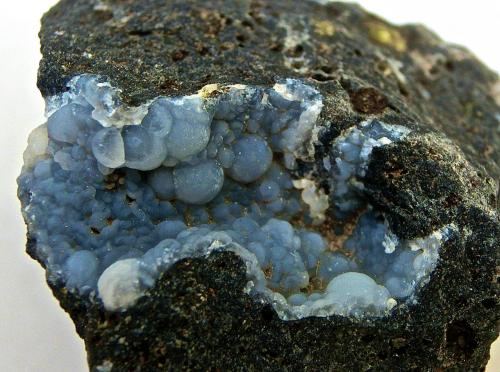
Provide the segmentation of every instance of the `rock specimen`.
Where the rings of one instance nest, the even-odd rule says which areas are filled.
[[[438,368],[481,369],[487,363],[489,346],[498,334],[497,273],[499,238],[498,209],[498,78],[465,50],[447,45],[422,27],[395,27],[353,5],[315,2],[205,1],[62,1],[42,19],[42,57],[38,84],[47,102],[47,122],[31,132],[18,185],[28,232],[28,252],[46,268],[48,282],[64,309],[69,312],[87,346],[89,364],[92,370],[234,369],[313,370],[433,370]]]

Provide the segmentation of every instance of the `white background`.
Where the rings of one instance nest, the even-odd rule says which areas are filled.
[[[76,335],[73,324],[69,318],[59,307],[45,283],[43,270],[24,253],[25,231],[20,212],[20,206],[15,195],[16,189],[15,179],[21,167],[22,154],[29,131],[43,121],[43,101],[36,87],[36,74],[39,57],[39,42],[37,37],[40,17],[56,0],[1,0],[0,7],[0,122],[2,130],[0,134],[0,196],[0,371],[87,371],[83,342]],[[465,45],[494,70],[500,71],[500,61],[499,40],[500,2],[495,0],[455,1],[436,0],[432,1],[366,0],[360,2],[363,6],[395,23],[419,22],[427,25],[447,41]],[[500,370],[500,346],[494,354],[496,370]],[[495,371],[492,360],[488,371]]]

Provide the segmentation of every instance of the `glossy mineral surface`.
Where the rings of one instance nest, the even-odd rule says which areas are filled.
[[[82,75],[71,80],[68,92],[49,98],[47,107],[48,121],[32,132],[24,158],[25,164],[18,180],[21,195],[25,195],[23,209],[36,245],[37,253],[45,264],[50,280],[63,280],[70,290],[102,301],[106,309],[114,311],[132,306],[167,268],[182,258],[206,255],[216,250],[231,250],[242,258],[247,266],[248,293],[271,303],[283,320],[336,314],[358,316],[384,316],[399,302],[414,300],[414,291],[428,279],[439,258],[439,248],[452,229],[448,225],[421,239],[402,241],[392,233],[384,216],[364,202],[362,181],[373,147],[386,146],[407,136],[410,130],[402,126],[369,121],[354,125],[335,140],[322,165],[331,176],[327,191],[320,188],[311,177],[292,177],[298,159],[307,160],[314,156],[314,144],[321,129],[317,123],[322,107],[322,97],[315,89],[297,80],[284,80],[269,88],[238,85],[223,87],[211,85],[190,96],[170,98],[160,97],[139,107],[127,107],[121,104],[116,90],[98,76]],[[330,226],[350,220],[352,229],[338,230]]]

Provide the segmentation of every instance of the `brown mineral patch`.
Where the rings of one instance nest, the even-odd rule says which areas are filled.
[[[376,89],[372,87],[365,87],[353,92],[350,96],[352,105],[356,111],[366,114],[376,114],[381,112],[387,107],[389,103],[387,97],[382,94]]]
[[[181,49],[180,50],[176,50],[176,51],[172,53],[171,57],[174,62],[178,62],[183,60],[183,59],[187,57],[188,53],[188,51]]]
[[[296,227],[306,228],[315,231],[324,237],[327,242],[329,251],[336,252],[340,252],[349,257],[353,256],[352,252],[344,250],[343,246],[345,242],[352,234],[358,222],[358,220],[365,210],[363,209],[357,211],[346,220],[338,220],[327,214],[324,222],[319,225],[312,225],[304,224],[303,220],[299,217],[294,218],[289,222]],[[335,232],[342,228],[342,233],[340,234]]]
[[[342,228],[343,229],[342,234],[336,234],[335,231],[334,224],[323,229],[322,229],[321,233],[326,239],[328,243],[328,248],[330,251],[337,252],[341,251],[344,254],[349,257],[352,257],[352,252],[344,250],[343,246],[345,242],[352,234],[358,222],[358,220],[363,211],[359,211],[347,220],[343,221]],[[337,221],[337,225],[339,224]]]
[[[114,172],[106,176],[104,181],[105,183],[105,188],[108,190],[113,190],[118,188],[125,183],[125,174],[123,170],[117,169]]]
[[[325,283],[320,278],[315,275],[311,275],[309,281],[308,285],[300,290],[301,292],[309,295],[315,292],[324,291],[325,287]]]
[[[265,278],[267,279],[271,279],[271,278],[273,274],[273,268],[272,266],[268,266],[266,267],[265,267],[263,271],[264,273]]]

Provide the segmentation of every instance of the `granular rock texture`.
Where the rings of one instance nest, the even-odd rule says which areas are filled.
[[[98,371],[194,369],[247,370],[481,370],[487,363],[490,343],[498,336],[498,254],[500,230],[498,221],[499,135],[498,77],[462,48],[448,45],[421,26],[395,27],[353,5],[310,1],[62,1],[43,17],[41,36],[43,57],[39,72],[39,86],[47,101],[48,123],[32,132],[18,189],[28,227],[28,252],[47,269],[48,282],[86,344],[90,368]]]

